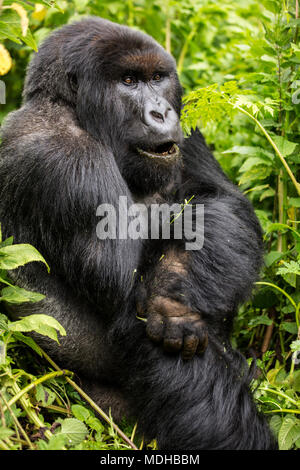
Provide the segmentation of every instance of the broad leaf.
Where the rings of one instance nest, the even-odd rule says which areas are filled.
[[[15,286],[5,287],[1,292],[1,295],[0,300],[11,304],[18,304],[26,302],[38,302],[45,298],[45,296],[41,294],[25,290],[25,289]]]
[[[6,269],[10,270],[34,261],[38,261],[43,262],[47,267],[49,273],[50,269],[42,255],[32,246],[28,244],[16,244],[14,245],[6,246],[0,248],[0,269]]]
[[[278,437],[279,449],[282,450],[287,450],[291,449],[295,441],[300,438],[300,424],[296,418],[289,416],[285,416],[282,424],[279,431]]]
[[[88,430],[84,423],[74,418],[68,418],[61,422],[61,431],[56,435],[62,435],[66,437],[66,444],[70,446],[76,445],[82,442],[85,438],[88,432]]]
[[[56,330],[61,334],[59,335],[65,336],[66,334],[65,330],[59,322],[52,317],[47,315],[41,314],[36,314],[27,316],[17,321],[13,322],[9,324],[9,331],[25,332],[29,332],[34,331],[39,334],[47,336],[52,339],[58,342],[57,334]]]

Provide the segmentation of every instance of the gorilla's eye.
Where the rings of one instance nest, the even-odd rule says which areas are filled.
[[[156,81],[160,81],[162,79],[162,75],[160,73],[156,73],[152,76],[152,80]]]
[[[133,76],[124,76],[122,80],[124,84],[128,85],[132,85],[136,83],[136,78]]]

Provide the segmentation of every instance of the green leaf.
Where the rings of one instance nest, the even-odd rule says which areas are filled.
[[[49,273],[50,269],[42,255],[32,246],[28,244],[17,244],[0,248],[0,269],[14,269],[20,266],[22,266],[30,262],[37,261],[43,262],[47,267]]]
[[[0,21],[0,40],[8,39],[18,44],[20,44],[22,43],[20,39],[19,38],[19,33],[13,28],[9,26],[9,25],[2,21]]]
[[[255,212],[257,216],[264,231],[268,230],[267,229],[270,225],[271,224],[269,219],[268,216],[267,212],[259,209],[256,209]]]
[[[266,231],[267,234],[271,232],[278,231],[284,231],[288,230],[292,232],[296,236],[294,237],[300,238],[300,233],[296,230],[290,226],[286,224],[278,223],[270,223]]]
[[[249,326],[254,326],[261,325],[270,325],[272,324],[272,320],[265,314],[264,314],[251,319],[249,322]]]
[[[300,370],[298,370],[294,372],[292,380],[292,386],[295,391],[300,392]]]
[[[282,276],[285,280],[285,281],[291,285],[296,288],[296,276],[300,274],[300,263],[297,261],[293,261],[293,260],[289,262],[284,262],[278,269],[276,274]]]
[[[270,188],[263,192],[260,197],[259,200],[261,202],[265,199],[269,197],[274,197],[275,195],[275,191],[274,189],[270,187]]]
[[[264,259],[266,267],[270,267],[272,264],[281,259],[284,255],[282,252],[275,251],[271,251],[265,255]]]
[[[13,238],[12,236],[8,238],[0,243],[0,248],[14,244],[13,243]]]
[[[8,317],[7,319],[6,315],[0,313],[0,330],[7,331],[8,331]]]
[[[50,405],[54,402],[56,398],[56,394],[50,389],[41,384],[38,384],[36,388],[35,393],[36,400],[45,406]]]
[[[280,329],[288,332],[292,334],[297,334],[298,330],[296,322],[282,322],[280,325]]]
[[[282,424],[282,418],[278,415],[273,415],[271,419],[269,424],[272,431],[276,437],[278,437],[279,431]]]
[[[291,449],[295,441],[300,438],[300,424],[296,418],[291,416],[285,416],[279,431],[278,436],[279,450],[287,450]]]
[[[86,422],[90,428],[94,430],[98,433],[102,433],[104,430],[105,429],[103,425],[100,420],[93,416],[90,416],[87,420]]]
[[[32,349],[40,356],[42,357],[42,353],[41,349],[31,337],[24,335],[20,332],[14,331],[13,335],[16,340],[24,343]]]
[[[0,341],[0,365],[3,364],[5,364],[6,360],[6,347],[5,343],[1,340]]]
[[[48,442],[41,440],[37,441],[37,445],[39,450],[62,450],[66,443],[66,436],[61,434],[56,434],[51,436]]]
[[[21,44],[21,40],[27,45],[36,51],[37,51],[37,46],[35,41],[29,28],[28,28],[24,37],[20,21],[20,17],[14,10],[8,9],[1,13],[0,30],[0,36],[3,38],[7,38],[17,43]]]
[[[270,62],[275,64],[276,65],[277,65],[277,61],[275,57],[272,57],[265,54],[266,55],[261,56],[261,58],[260,59],[265,62]]]
[[[290,346],[290,349],[295,352],[296,351],[300,351],[300,340],[296,340],[292,342]]]
[[[259,309],[268,308],[275,306],[278,301],[277,293],[270,289],[266,288],[261,288],[256,294],[253,298],[252,303],[255,308],[261,308]]]
[[[62,435],[66,437],[66,441],[65,441],[68,446],[73,446],[78,444],[82,442],[85,438],[88,433],[88,429],[84,423],[74,418],[67,418],[61,422],[61,429],[57,435]]]
[[[295,207],[299,208],[300,206],[300,197],[298,198],[289,198],[289,206]]]
[[[0,300],[11,304],[18,304],[26,302],[38,302],[45,298],[45,296],[41,294],[33,292],[28,291],[22,288],[15,286],[10,286],[12,287],[7,287],[3,289],[2,288]]]
[[[239,172],[242,173],[246,171],[249,171],[251,168],[256,167],[260,165],[264,165],[268,166],[272,165],[272,161],[268,160],[267,158],[257,157],[249,157],[251,158],[247,158],[241,167],[240,166]]]
[[[222,152],[222,154],[235,153],[243,155],[252,156],[259,156],[263,155],[267,157],[271,162],[274,158],[274,157],[272,153],[258,146],[239,146],[237,145],[227,150]]]
[[[298,143],[291,142],[284,138],[280,136],[272,136],[273,140],[277,146],[279,150],[284,157],[286,157],[294,152],[298,144]]]
[[[0,428],[0,439],[2,440],[8,438],[14,434],[14,431],[10,429],[2,427],[1,425]]]
[[[262,180],[266,178],[270,175],[272,171],[271,167],[268,167],[264,165],[260,164],[261,165],[254,166],[243,174],[239,180],[239,185],[242,185],[248,183],[248,184],[254,181],[258,180]]]
[[[23,42],[30,47],[36,52],[38,51],[38,48],[35,40],[29,28],[28,29],[27,33],[25,37],[23,35],[22,38]]]
[[[26,332],[35,331],[35,332],[48,337],[58,342],[56,330],[63,336],[67,335],[66,334],[65,330],[60,324],[57,320],[50,316],[42,314],[36,314],[27,316],[17,321],[9,323],[9,330],[12,331]]]
[[[79,420],[83,422],[87,422],[85,421],[90,417],[90,413],[88,409],[87,409],[81,405],[75,404],[76,405],[72,405],[71,409],[74,416]]]

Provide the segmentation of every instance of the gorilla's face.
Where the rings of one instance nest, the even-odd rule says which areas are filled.
[[[111,88],[112,104],[112,121],[114,114],[116,131],[111,145],[115,148],[114,155],[123,175],[133,191],[142,192],[150,192],[164,187],[173,176],[174,170],[180,165],[181,157],[179,146],[183,138],[179,120],[181,103],[177,77],[173,62],[165,52],[153,47],[149,49],[131,50],[120,58],[112,76]]]
[[[27,93],[48,88],[48,93],[57,96],[74,107],[80,126],[101,142],[104,147],[111,150],[122,174],[133,192],[149,193],[165,186],[173,176],[181,160],[179,145],[182,141],[182,133],[179,122],[182,90],[177,75],[174,59],[153,39],[145,34],[110,22],[99,18],[91,18],[84,21],[66,26],[51,35],[41,47],[29,73]]]
[[[174,87],[173,81],[174,71],[166,66],[159,55],[150,58],[145,54],[140,54],[133,59],[132,55],[125,57],[124,63],[128,66],[121,66],[119,76],[115,84],[115,91],[121,106],[124,110],[124,120],[123,124],[125,132],[124,139],[128,146],[128,150],[136,152],[137,156],[157,163],[170,164],[180,157],[179,146],[182,136],[178,115],[172,103],[172,95]]]

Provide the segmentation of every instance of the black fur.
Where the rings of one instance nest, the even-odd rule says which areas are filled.
[[[233,317],[240,303],[248,298],[260,267],[262,255],[261,230],[250,203],[228,180],[209,151],[199,130],[183,141],[178,126],[181,103],[181,88],[177,77],[174,60],[149,36],[98,18],[91,18],[62,28],[45,41],[29,67],[22,108],[10,114],[2,130],[1,160],[0,219],[7,235],[13,234],[16,242],[31,243],[44,255],[51,267],[51,275],[47,274],[43,266],[33,263],[17,273],[16,280],[21,286],[46,294],[46,299],[38,304],[15,307],[13,315],[24,315],[36,312],[54,315],[65,327],[68,333],[59,346],[39,337],[40,344],[62,365],[78,372],[101,403],[105,386],[112,399],[115,388],[118,402],[126,402],[131,414],[138,418],[141,429],[148,438],[157,437],[160,449],[269,449],[275,446],[264,418],[257,411],[249,391],[251,376],[244,358],[231,347],[229,340]],[[129,203],[162,201],[169,204],[190,199],[205,206],[205,242],[201,250],[184,253],[184,240],[99,240],[96,235],[96,209],[100,203],[110,203],[117,207],[119,196],[127,196]],[[181,304],[199,317],[197,326],[185,319],[177,339],[186,336],[208,338],[207,350],[185,361],[178,352],[169,353],[147,337],[145,323],[136,318],[136,301],[152,323],[151,300],[159,298]],[[145,125],[142,116],[148,99],[167,103],[174,119],[170,132],[181,148],[182,158],[169,165],[137,155],[136,146],[151,148],[170,137],[158,127]],[[120,83],[121,75],[133,71],[141,75],[141,94],[132,96]],[[166,74],[160,85],[146,86],[146,76],[157,70]],[[184,261],[174,269],[160,260],[162,255]],[[135,69],[137,61],[142,70]]]

